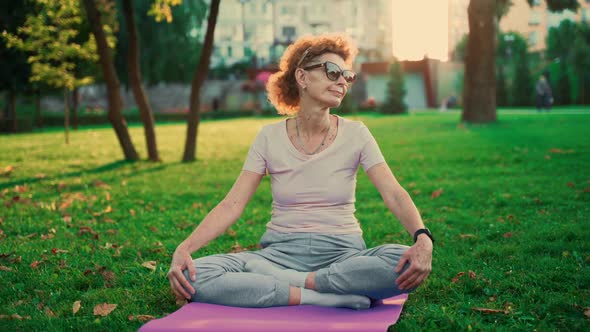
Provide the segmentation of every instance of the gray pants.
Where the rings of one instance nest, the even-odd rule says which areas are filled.
[[[244,266],[248,261],[263,259],[280,268],[308,272],[316,271],[316,291],[324,293],[363,295],[375,300],[382,299],[408,292],[410,290],[400,290],[394,282],[398,275],[394,270],[401,257],[409,247],[403,245],[387,244],[367,250],[362,236],[354,234],[336,235],[316,233],[283,233],[267,230],[261,239],[262,250],[227,254],[218,254],[195,259],[194,262],[197,273],[195,282],[191,281],[185,269],[185,276],[196,290],[191,301],[243,307],[267,307],[288,305],[289,291],[289,282],[279,280],[272,276],[244,272]],[[407,263],[402,272],[409,268]]]

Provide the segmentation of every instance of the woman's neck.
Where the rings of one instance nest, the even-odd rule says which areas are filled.
[[[330,126],[331,117],[328,108],[320,109],[315,110],[307,108],[308,109],[301,108],[297,116],[296,122],[298,122],[299,130],[301,134],[307,137],[317,134],[324,133]]]

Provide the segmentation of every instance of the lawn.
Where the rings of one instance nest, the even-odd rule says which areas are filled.
[[[590,113],[558,111],[540,114],[520,110],[500,112],[496,124],[474,126],[459,124],[460,113],[423,113],[405,116],[362,115],[354,118],[364,121],[372,131],[394,173],[413,198],[423,218],[437,239],[431,277],[410,297],[395,330],[501,330],[576,331],[590,327],[590,240]],[[112,128],[85,128],[72,133],[70,146],[65,146],[62,132],[56,130],[0,137],[0,331],[75,330],[129,331],[138,329],[149,316],[161,317],[177,309],[166,278],[172,252],[229,189],[239,172],[249,145],[260,127],[279,118],[208,121],[200,125],[197,163],[180,163],[186,127],[182,124],[159,125],[156,130],[163,163],[124,162]],[[368,247],[388,243],[411,244],[411,238],[386,207],[362,170],[358,171],[357,212]],[[223,235],[192,256],[196,257],[255,247],[269,217],[271,199],[270,182],[267,177],[237,223]],[[142,127],[132,126],[130,130],[139,153],[146,156]],[[106,316],[94,315],[95,306],[105,303],[118,306]],[[75,302],[81,306],[74,314]]]

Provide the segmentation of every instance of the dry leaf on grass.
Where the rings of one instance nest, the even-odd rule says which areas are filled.
[[[0,175],[4,176],[8,176],[14,171],[15,167],[11,165],[8,166],[6,166],[1,172],[0,170]]]
[[[12,269],[6,266],[0,265],[0,271],[5,271],[9,272],[13,270]]]
[[[466,273],[464,272],[458,272],[456,276],[452,278],[452,282],[454,283],[458,282],[458,280]]]
[[[129,315],[128,318],[130,321],[137,320],[143,322],[144,322],[155,319],[155,317],[151,315],[138,315],[132,316],[134,315]]]
[[[462,239],[469,238],[473,238],[477,237],[473,234],[461,234],[458,236]]]
[[[113,304],[103,303],[95,306],[93,310],[93,314],[103,316],[103,317],[109,315],[117,306],[117,304]]]
[[[155,261],[147,261],[143,263],[142,262],[142,267],[143,266],[153,271],[157,270],[156,269],[156,266],[157,262]]]
[[[73,303],[73,307],[72,308],[73,314],[75,314],[80,310],[81,306],[81,301],[78,300]]]
[[[480,312],[488,314],[502,313],[503,314],[509,314],[509,310],[499,309],[482,308],[476,307],[475,307],[470,308],[474,311]]]
[[[25,320],[30,320],[31,318],[31,316],[24,316],[24,317],[17,314],[8,315],[2,314],[0,314],[0,319],[8,319]]]
[[[439,197],[443,192],[443,190],[444,189],[440,188],[438,189],[433,192],[432,191],[431,198],[433,199]]]

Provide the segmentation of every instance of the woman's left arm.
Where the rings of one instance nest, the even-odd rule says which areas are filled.
[[[423,222],[417,209],[408,193],[399,183],[386,163],[380,163],[367,170],[367,175],[380,193],[386,205],[389,209],[398,219],[409,233],[413,236],[417,230],[424,228]],[[420,234],[417,239],[416,243],[407,250],[400,260],[394,272],[398,273],[401,272],[405,264],[409,262],[410,266],[407,270],[396,279],[396,283],[400,289],[412,289],[417,287],[427,278],[431,271],[433,244],[430,238],[425,234]]]

